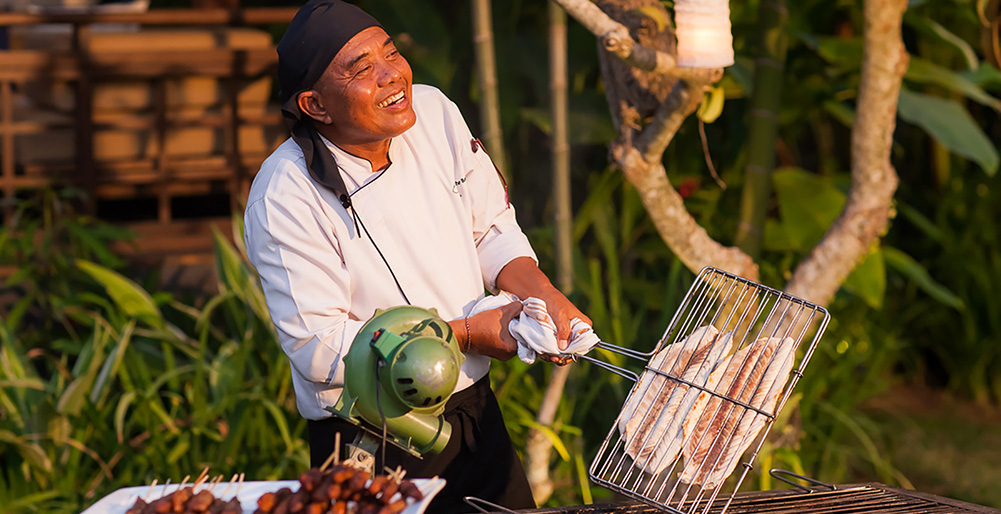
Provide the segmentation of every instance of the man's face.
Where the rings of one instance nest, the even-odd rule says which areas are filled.
[[[398,52],[392,40],[381,27],[370,27],[355,35],[337,54],[314,87],[325,114],[319,121],[329,124],[324,132],[334,143],[350,145],[360,145],[384,141],[401,134],[415,124],[416,116],[412,104],[412,71],[408,63]]]

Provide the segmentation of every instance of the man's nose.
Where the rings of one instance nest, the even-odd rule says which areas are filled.
[[[390,62],[384,60],[380,63],[379,70],[379,86],[383,86],[399,80],[403,76],[399,68],[399,67]]]

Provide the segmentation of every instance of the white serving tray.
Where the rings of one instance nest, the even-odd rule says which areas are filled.
[[[174,492],[178,487],[177,483],[165,485],[130,487],[119,489],[106,496],[80,514],[124,514],[141,496],[151,501]],[[252,514],[257,508],[257,499],[266,492],[274,492],[286,486],[296,492],[301,484],[296,479],[286,481],[251,481],[242,483],[236,495],[236,484],[232,485],[220,499],[229,500],[235,496],[239,499],[244,514]],[[423,514],[432,499],[445,485],[445,480],[440,477],[430,479],[411,479],[424,495],[422,500],[408,506],[401,514]],[[218,484],[215,489],[221,493],[226,488],[226,484]]]

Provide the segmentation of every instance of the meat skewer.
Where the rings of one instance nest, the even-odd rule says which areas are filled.
[[[620,426],[626,440],[625,453],[633,458],[635,465],[652,474],[661,472],[676,460],[681,450],[682,440],[682,420],[697,398],[699,390],[653,371],[647,370],[641,378],[640,384],[627,406],[620,421]],[[705,326],[697,329],[688,337],[682,341],[662,350],[650,361],[650,367],[698,385],[705,384],[719,359],[728,352],[732,335],[728,332],[721,335],[713,326]]]
[[[423,493],[413,480],[404,480],[405,471],[399,468],[385,475],[371,476],[367,471],[359,470],[345,463],[337,463],[329,469],[311,468],[299,477],[299,489],[293,492],[289,487],[262,494],[257,500],[257,514],[398,514],[411,504],[424,498]],[[244,478],[243,474],[235,474],[222,493],[223,497],[230,488],[237,481],[237,492],[228,502],[212,494],[223,479],[223,475],[211,479],[207,467],[193,484],[183,487],[191,475],[187,476],[176,491],[149,502],[143,497],[138,498],[125,514],[242,514],[243,510],[239,498],[239,492]],[[149,491],[157,485],[155,479]]]
[[[685,443],[682,450],[686,465],[679,478],[682,482],[701,485],[703,489],[711,489],[727,478],[736,466],[739,458],[755,439],[767,420],[767,416],[703,391],[682,427]],[[773,410],[790,374],[795,354],[795,342],[790,338],[759,338],[759,339],[725,359],[710,376],[707,387],[725,396],[766,412]]]

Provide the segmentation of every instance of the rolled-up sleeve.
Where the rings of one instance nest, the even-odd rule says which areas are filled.
[[[280,194],[280,204],[270,196],[261,197],[249,204],[245,212],[245,241],[250,262],[257,268],[270,313],[278,334],[280,344],[290,360],[294,370],[307,381],[334,386],[343,384],[343,357],[364,322],[349,319],[351,279],[340,257],[338,245],[328,221],[316,210],[316,198],[306,198],[312,193],[305,188],[292,194]]]
[[[469,196],[469,202],[472,215],[473,233],[483,281],[487,289],[496,294],[496,278],[506,264],[517,257],[529,257],[537,262],[538,258],[516,220],[515,208],[509,202],[508,192],[497,169],[478,140],[474,139],[455,105],[449,102],[450,121],[453,125],[450,132],[456,139],[452,144],[458,151],[459,166],[464,173],[462,178],[465,191]]]

